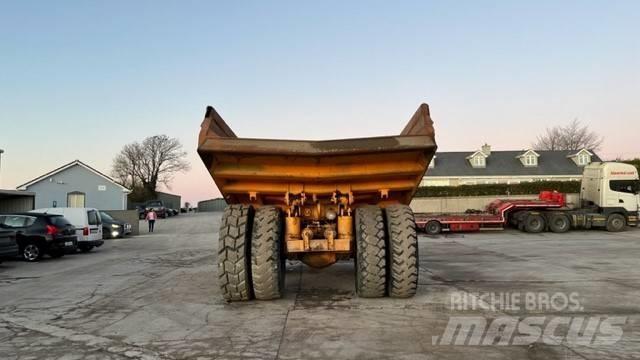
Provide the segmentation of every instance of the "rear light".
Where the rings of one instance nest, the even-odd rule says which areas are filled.
[[[83,230],[83,236],[89,236],[89,229],[88,227],[84,227]]]
[[[46,225],[46,234],[49,235],[53,235],[57,234],[59,230],[56,226],[50,225]]]

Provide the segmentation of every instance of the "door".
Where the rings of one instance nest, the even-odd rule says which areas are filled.
[[[89,232],[89,240],[93,241],[102,239],[102,224],[100,216],[96,210],[88,210],[87,213]]]
[[[610,191],[607,196],[607,205],[613,207],[622,207],[629,212],[634,213],[638,211],[638,194],[640,191],[640,180],[610,180],[609,185]]]
[[[74,208],[84,208],[85,206],[85,200],[86,196],[85,193],[79,192],[71,192],[67,194],[67,207]]]

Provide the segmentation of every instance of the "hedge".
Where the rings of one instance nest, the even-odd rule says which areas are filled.
[[[537,194],[545,190],[555,190],[566,193],[580,193],[580,181],[537,181],[517,184],[490,184],[472,185],[450,186],[441,186],[419,187],[414,197],[447,197],[470,196],[501,195],[526,195]]]

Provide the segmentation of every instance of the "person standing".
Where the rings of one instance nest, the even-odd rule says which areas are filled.
[[[149,231],[151,233],[155,232],[154,231],[155,222],[157,218],[157,216],[156,212],[152,209],[147,213],[146,217],[147,223],[148,221]]]

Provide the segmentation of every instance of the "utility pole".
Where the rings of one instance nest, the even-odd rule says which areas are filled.
[[[0,149],[0,190],[2,187],[2,180],[1,173],[2,155],[4,152],[4,150],[2,149]]]

